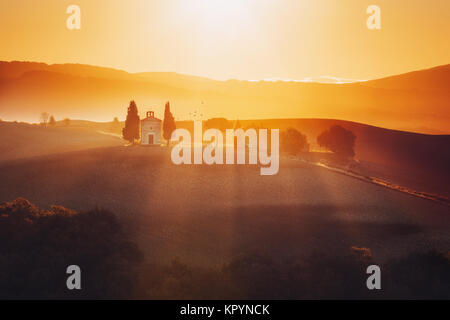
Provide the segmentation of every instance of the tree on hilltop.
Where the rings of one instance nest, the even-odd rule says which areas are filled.
[[[124,139],[134,144],[136,139],[137,140],[138,140],[140,136],[139,130],[140,126],[140,118],[139,118],[137,106],[134,100],[132,100],[129,105],[126,120],[125,122],[125,126],[122,130],[123,139]]]
[[[40,124],[45,127],[47,127],[48,121],[49,121],[50,115],[48,112],[42,112],[40,116]]]
[[[170,104],[168,101],[165,105],[164,119],[163,124],[163,136],[166,141],[168,146],[171,138],[172,133],[176,128],[176,126],[174,118],[170,110]]]
[[[356,137],[353,132],[342,127],[337,125],[331,127],[323,132],[317,137],[317,141],[320,146],[326,148],[334,153],[339,156],[346,158],[353,158],[355,155],[354,149]]]
[[[51,115],[49,121],[49,126],[54,127],[56,126],[56,121],[53,115]]]
[[[306,136],[297,130],[293,128],[288,128],[287,130],[281,133],[280,141],[281,143],[281,150],[286,152],[294,156],[302,152],[308,152],[310,147]]]
[[[65,127],[66,125],[66,127],[70,126],[70,122],[71,122],[69,118],[65,118],[63,121]]]

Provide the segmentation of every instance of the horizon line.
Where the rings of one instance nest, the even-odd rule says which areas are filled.
[[[286,78],[280,77],[268,77],[261,79],[249,79],[229,78],[225,79],[221,78],[216,78],[209,76],[190,73],[186,73],[177,71],[141,71],[133,72],[126,69],[125,68],[76,62],[59,62],[53,63],[41,61],[23,60],[0,60],[0,62],[13,63],[13,62],[26,63],[33,63],[44,64],[49,66],[58,65],[78,65],[110,69],[127,73],[133,75],[138,75],[144,73],[170,73],[195,77],[216,81],[224,82],[231,81],[263,82],[279,82],[311,83],[332,84],[343,84],[364,82],[396,76],[413,72],[427,70],[450,65],[450,63],[426,67],[420,69],[416,69],[394,74],[385,75],[381,77],[366,79],[357,79],[332,75],[307,76],[301,79]],[[315,79],[326,79],[323,81],[315,81]]]

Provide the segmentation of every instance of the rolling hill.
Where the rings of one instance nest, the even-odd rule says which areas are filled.
[[[264,292],[265,297],[278,298],[279,291],[272,289],[285,278],[282,297],[299,298],[342,297],[334,291],[315,289],[322,283],[343,284],[341,274],[352,274],[342,263],[352,246],[369,248],[377,265],[381,265],[386,275],[397,259],[401,259],[433,250],[447,253],[450,242],[449,231],[450,219],[448,207],[387,189],[299,161],[281,159],[279,175],[260,177],[258,166],[177,166],[171,163],[168,148],[124,147],[123,146],[79,151],[0,163],[0,202],[24,197],[44,208],[57,204],[77,210],[89,210],[96,207],[113,210],[125,225],[130,225],[133,235],[151,265],[146,270],[146,276],[155,275],[158,266],[170,265],[173,259],[184,267],[174,270],[190,270],[185,279],[205,279],[181,284],[175,287],[178,273],[169,273],[166,292],[179,295],[186,288],[210,288],[218,285],[209,273],[204,278],[196,268],[219,270],[231,263],[244,276],[233,278],[236,283],[247,285],[259,279],[256,293]],[[420,279],[435,279],[424,282],[424,289],[411,291],[408,296],[412,298],[433,293],[442,278],[448,279],[448,273],[434,269],[421,269]],[[408,287],[417,288],[417,275],[408,263],[401,273]],[[278,264],[291,269],[291,273],[279,273]],[[150,288],[164,279],[156,279],[145,284]],[[296,280],[300,274],[311,280],[307,282]],[[380,292],[387,299],[390,285]],[[360,284],[366,294],[365,279]],[[325,275],[334,281],[321,281]],[[160,291],[148,289],[150,295]],[[218,289],[222,294],[227,286]],[[393,295],[405,297],[404,293]],[[365,276],[365,268],[360,271]]]
[[[450,135],[429,135],[386,129],[342,120],[320,119],[267,119],[263,120],[244,120],[240,121],[243,127],[254,127],[277,128],[282,131],[290,127],[296,128],[306,135],[312,151],[324,151],[317,144],[316,139],[319,134],[333,125],[339,125],[353,132],[357,136],[355,150],[357,162],[353,165],[352,170],[364,175],[379,178],[418,191],[441,195],[450,198],[450,190],[447,182],[450,178],[448,167],[450,160]],[[41,126],[22,123],[0,122],[0,134],[3,138],[0,142],[0,161],[4,161],[86,149],[124,145],[126,143],[119,137],[123,123],[114,126],[112,122],[97,122],[82,120],[71,120],[69,127],[60,121],[55,128],[45,128]],[[177,127],[192,130],[194,124],[190,121],[177,121]],[[315,156],[315,161],[328,160],[327,154],[320,152]]]
[[[329,118],[347,120],[389,128],[429,133],[450,133],[450,98],[449,65],[366,82],[343,84],[332,84],[260,81],[256,82],[232,80],[222,81],[173,73],[139,73],[133,74],[114,69],[74,64],[51,65],[29,62],[0,62],[0,118],[13,120],[37,121],[41,111],[50,112],[60,119],[65,117],[105,121],[117,116],[124,119],[129,100],[135,99],[141,113],[153,108],[157,116],[162,117],[164,103],[169,99],[176,119],[188,119],[191,112],[198,109],[205,117],[225,117],[233,119],[296,118]]]
[[[356,135],[355,154],[358,164],[354,164],[352,170],[364,175],[380,178],[415,190],[439,194],[450,198],[450,189],[447,182],[450,178],[449,166],[450,160],[450,135],[429,135],[382,128],[360,123],[342,120],[328,119],[255,119],[251,120],[240,120],[242,127],[263,128],[276,128],[282,131],[290,127],[295,128],[305,134],[313,152],[318,152],[318,160],[327,160],[326,155],[322,153],[327,151],[319,147],[317,143],[317,135],[334,125],[339,125],[351,131]],[[182,121],[177,123],[177,127],[182,127],[193,131],[193,122]]]
[[[424,70],[411,72],[403,74],[365,82],[365,85],[378,88],[401,90],[450,90],[450,64]]]
[[[117,137],[110,135],[101,133],[97,130],[84,127],[74,127],[64,128],[66,127],[47,128],[37,125],[33,125],[25,123],[16,123],[0,121],[0,136],[3,137],[0,141],[0,162],[19,159],[58,153],[102,147],[115,146],[119,146],[124,144],[123,140]]]

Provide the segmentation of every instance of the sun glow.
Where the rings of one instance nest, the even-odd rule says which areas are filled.
[[[240,32],[242,32],[246,29],[251,28],[250,24],[255,21],[255,16],[258,11],[257,8],[263,4],[263,1],[243,0],[195,0],[193,1],[182,1],[179,7],[180,12],[184,19],[190,20],[191,25],[195,26],[196,34],[200,40],[208,40],[209,38],[224,37],[229,38],[238,37]]]
[[[196,0],[192,1],[184,2],[184,10],[186,14],[192,14],[197,16],[197,17],[210,25],[217,25],[222,24],[233,25],[236,20],[239,20],[244,18],[250,14],[249,7],[249,1],[237,0]]]
[[[353,79],[371,79],[447,64],[449,55],[448,36],[449,24],[447,16],[450,1],[436,1],[434,6],[425,7],[418,1],[409,1],[407,6],[398,1],[378,0],[376,4],[380,7],[383,26],[380,30],[369,30],[366,25],[367,7],[371,2],[347,0],[338,1],[332,0],[145,0],[121,1],[99,0],[75,0],[81,11],[81,29],[69,30],[65,21],[70,17],[65,11],[71,2],[42,0],[34,6],[30,1],[0,1],[0,20],[4,27],[0,29],[0,38],[10,45],[2,47],[0,60],[40,61],[50,63],[79,63],[117,68],[132,72],[167,71],[203,76],[221,80],[302,79],[327,75],[334,77]],[[412,17],[419,17],[423,23],[418,24]],[[403,51],[412,53],[405,56]]]

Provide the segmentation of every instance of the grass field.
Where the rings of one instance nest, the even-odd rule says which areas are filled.
[[[0,165],[0,203],[22,197],[43,208],[56,204],[79,211],[100,207],[115,213],[144,253],[145,261],[138,276],[141,289],[136,296],[142,298],[321,298],[386,297],[391,298],[448,297],[449,259],[435,256],[433,252],[445,254],[450,250],[450,207],[402,193],[298,160],[281,158],[279,173],[272,176],[261,176],[259,166],[253,165],[174,165],[170,159],[170,148],[164,147],[125,146],[121,139],[87,128],[45,128],[25,124],[1,123],[0,130],[13,134],[0,143],[2,154]],[[440,167],[436,165],[428,171],[423,167],[423,178],[415,168],[399,173],[396,166],[371,169],[362,160],[354,169],[368,175],[386,172],[387,177],[401,182],[403,177],[418,180],[410,184],[447,194],[448,184],[443,179],[448,173],[437,174]],[[369,295],[365,286],[365,265],[370,262],[381,265],[387,290],[380,295]],[[353,246],[358,253],[371,252],[361,266],[352,254]],[[431,136],[417,136],[424,139],[436,139]]]
[[[278,174],[274,176],[260,176],[258,166],[175,166],[170,161],[169,149],[140,146],[104,148],[32,158],[3,164],[0,168],[0,201],[9,201],[18,197],[24,197],[45,208],[55,203],[78,210],[99,206],[111,210],[138,228],[139,243],[153,260],[168,261],[175,257],[196,265],[217,265],[242,252],[261,252],[269,254],[275,258],[292,256],[320,248],[335,253],[352,245],[371,248],[373,254],[381,261],[417,250],[433,248],[444,250],[450,249],[450,211],[447,206],[416,198],[293,160],[283,160]]]

